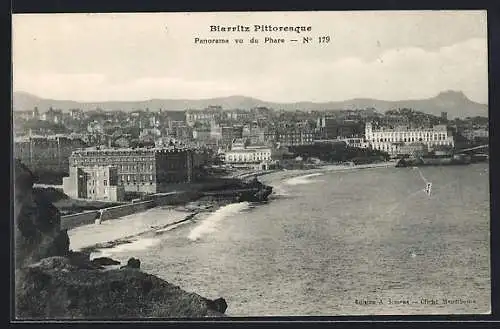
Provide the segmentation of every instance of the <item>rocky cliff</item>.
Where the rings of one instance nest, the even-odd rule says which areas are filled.
[[[15,313],[17,319],[112,319],[135,318],[183,318],[224,316],[227,305],[223,298],[211,300],[193,293],[189,293],[178,287],[156,277],[139,271],[140,262],[135,259],[125,266],[110,268],[104,265],[117,264],[111,260],[90,261],[88,255],[69,250],[69,239],[66,231],[60,229],[60,215],[58,210],[40,194],[33,192],[34,176],[21,162],[16,162],[14,170],[15,180],[14,188],[15,266]]]

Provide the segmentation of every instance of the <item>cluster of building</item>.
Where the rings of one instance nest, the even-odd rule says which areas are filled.
[[[171,185],[195,182],[197,172],[206,161],[206,154],[193,149],[186,148],[168,147],[158,148],[125,149],[113,148],[88,148],[74,151],[69,158],[69,177],[63,177],[63,189],[66,194],[75,198],[118,201],[122,199],[127,191],[142,194],[151,194],[169,191]]]
[[[69,158],[74,150],[88,146],[81,138],[65,135],[60,135],[40,136],[32,135],[17,137],[14,140],[14,155],[17,158],[30,169],[36,171],[40,170],[43,171],[67,172],[69,167]]]
[[[120,200],[126,192],[155,193],[166,191],[171,184],[188,183],[196,180],[198,168],[210,160],[209,152],[230,166],[266,169],[277,165],[283,153],[288,147],[314,144],[318,142],[342,142],[351,147],[380,150],[394,156],[404,155],[420,150],[455,146],[454,135],[458,132],[470,141],[488,137],[487,120],[458,125],[448,120],[445,112],[439,118],[419,112],[390,111],[384,115],[371,108],[360,110],[322,111],[277,111],[264,107],[257,107],[250,110],[227,110],[219,106],[210,106],[203,110],[156,111],[140,110],[131,112],[95,110],[87,111],[76,109],[65,112],[51,108],[43,114],[36,108],[31,111],[15,112],[15,121],[20,127],[21,136],[16,137],[14,147],[15,156],[33,170],[46,170],[67,173],[63,184],[68,195],[80,198]],[[55,134],[51,125],[68,128],[66,134]],[[23,124],[30,123],[29,133],[22,129]],[[45,122],[39,128],[36,122]]]

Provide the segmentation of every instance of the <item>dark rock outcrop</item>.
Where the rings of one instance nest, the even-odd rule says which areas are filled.
[[[64,257],[50,257],[30,266],[21,272],[17,274],[21,280],[17,294],[16,310],[19,317],[25,319],[107,319],[160,318],[190,318],[222,316],[227,305],[223,299],[213,300],[207,299],[196,294],[187,292],[178,287],[156,277],[140,271],[130,271],[117,269],[108,271],[81,269],[74,265]]]
[[[115,265],[119,265],[120,263],[120,262],[107,257],[98,257],[100,258],[96,258],[92,259],[91,263],[98,266],[104,266]]]
[[[121,267],[121,268],[125,268],[138,269],[140,268],[140,264],[141,264],[139,259],[134,258],[130,258],[127,262],[127,264],[126,265]]]
[[[15,181],[14,188],[14,212],[15,242],[15,260],[16,268],[35,262],[43,258],[53,256],[66,256],[69,252],[69,238],[66,231],[60,229],[60,214],[57,208],[47,201],[42,194],[33,192],[34,177],[30,170],[20,162],[16,160],[14,166]]]
[[[220,313],[224,313],[226,310],[228,306],[226,300],[223,298],[218,298],[210,302],[210,304],[209,305],[218,312]]]
[[[69,251],[69,238],[65,230],[60,230],[60,212],[41,195],[33,192],[34,177],[30,171],[17,160],[14,169],[15,177],[14,191],[15,261],[15,314],[17,319],[107,319],[140,318],[166,318],[219,317],[224,315],[227,305],[224,299],[211,300],[193,293],[189,293],[174,285],[139,270],[103,269],[108,265],[116,265],[120,263],[106,257],[90,261],[89,253]],[[140,260],[131,257],[125,267],[140,269]]]

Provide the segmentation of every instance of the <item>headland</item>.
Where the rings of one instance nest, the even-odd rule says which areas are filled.
[[[61,229],[61,217],[59,211],[41,195],[33,193],[33,176],[29,170],[18,161],[14,166],[15,180],[14,224],[15,254],[15,318],[19,320],[49,320],[58,319],[112,320],[119,314],[121,319],[222,317],[227,307],[226,301],[222,298],[211,300],[191,292],[187,292],[176,286],[140,270],[140,260],[132,259],[119,268],[120,262],[104,258],[91,260],[88,253],[70,250],[70,238],[65,230]]]

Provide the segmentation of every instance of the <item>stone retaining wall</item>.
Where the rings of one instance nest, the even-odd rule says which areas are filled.
[[[61,216],[61,230],[68,230],[72,229],[76,227],[90,224],[94,223],[100,212],[96,210],[95,211],[91,211],[80,213],[63,216]]]
[[[125,216],[144,211],[148,209],[152,208],[156,206],[154,199],[149,201],[145,201],[123,205],[106,208],[102,209],[101,221],[114,219]]]
[[[85,225],[94,224],[99,217],[101,221],[110,220],[118,218],[147,210],[159,206],[184,204],[185,203],[195,200],[201,196],[199,193],[193,192],[174,192],[170,193],[151,195],[147,201],[142,201],[106,208],[99,210],[85,212],[63,216],[61,216],[61,229],[65,229],[69,230],[79,226]],[[101,211],[103,214],[99,215]]]

